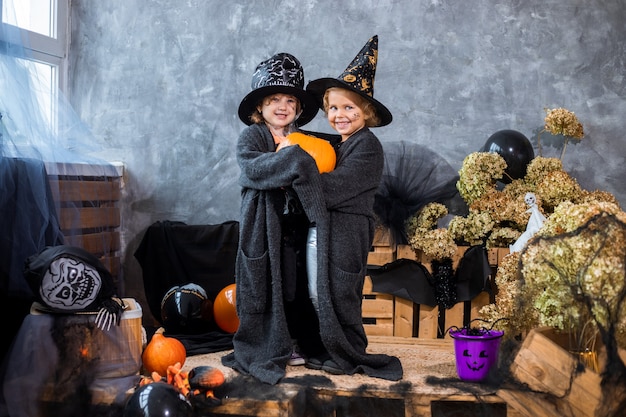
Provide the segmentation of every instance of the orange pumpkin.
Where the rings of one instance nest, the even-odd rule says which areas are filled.
[[[154,334],[144,350],[142,356],[143,367],[148,374],[155,372],[162,376],[166,376],[168,367],[178,363],[182,366],[186,359],[186,350],[184,346],[178,339],[174,338],[168,337],[163,334],[164,328],[160,327]]]
[[[314,158],[320,173],[324,173],[332,171],[335,167],[336,163],[336,154],[331,144],[326,140],[298,132],[293,132],[286,137],[289,144],[297,144],[310,155]]]

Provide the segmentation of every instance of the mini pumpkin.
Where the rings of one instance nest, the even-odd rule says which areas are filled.
[[[150,341],[146,346],[142,354],[143,367],[148,374],[155,372],[162,376],[166,376],[168,367],[178,363],[182,366],[186,359],[186,350],[183,344],[177,338],[168,337],[163,334],[165,329],[161,327],[155,332]]]
[[[336,163],[336,154],[332,145],[326,140],[298,132],[294,132],[289,134],[286,138],[289,144],[297,144],[310,155],[314,158],[320,173],[326,173],[334,170]]]

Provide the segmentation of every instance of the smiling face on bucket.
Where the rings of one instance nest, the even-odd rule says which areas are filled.
[[[341,136],[343,141],[359,130],[366,126],[367,116],[363,108],[363,104],[364,100],[357,94],[348,90],[339,88],[332,88],[327,91],[325,99],[325,108],[328,120],[332,128],[338,132]]]
[[[265,122],[270,128],[272,130],[281,131],[281,132],[295,120],[300,110],[299,100],[295,96],[287,94],[277,93],[264,98],[258,109],[261,113]]]

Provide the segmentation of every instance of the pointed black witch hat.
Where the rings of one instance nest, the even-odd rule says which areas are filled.
[[[392,114],[384,105],[374,98],[374,84],[378,53],[378,36],[374,35],[361,50],[342,74],[336,78],[321,78],[308,83],[306,90],[316,97],[319,106],[323,109],[323,98],[325,93],[328,88],[335,87],[343,88],[355,92],[370,102],[375,108],[381,122],[375,126],[384,126],[390,124],[392,120]]]

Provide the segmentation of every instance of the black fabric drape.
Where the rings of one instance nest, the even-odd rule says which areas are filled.
[[[65,243],[61,231],[44,164],[38,160],[26,158],[14,158],[0,157],[0,316],[4,318],[4,328],[8,333],[8,337],[3,337],[0,343],[0,362],[9,351],[10,346],[34,300],[34,296],[23,274],[24,264],[27,257],[39,252],[47,246],[53,246]]]
[[[144,288],[150,311],[156,319],[160,321],[160,305],[163,297],[170,288],[188,283],[195,283],[204,288],[209,299],[214,300],[221,289],[235,282],[235,262],[238,245],[239,224],[236,220],[214,225],[188,225],[182,222],[159,221],[149,227],[134,255],[142,267]]]
[[[238,247],[239,223],[235,221],[228,221],[221,224],[209,225],[188,225],[182,222],[160,221],[150,225],[134,255],[142,267],[144,289],[150,311],[157,320],[161,321],[161,302],[163,297],[170,288],[190,283],[195,283],[204,289],[209,299],[213,301],[223,288],[235,282],[235,261]],[[232,349],[232,335],[223,331],[214,322],[204,334],[172,334],[166,332],[167,336],[176,338],[182,342],[186,349],[188,355],[194,355]]]
[[[30,299],[34,296],[23,275],[24,263],[26,258],[41,251],[47,246],[56,246],[64,243],[64,238],[61,231],[45,167],[42,161],[25,158],[10,158],[0,157],[0,289],[2,293],[12,297]]]

